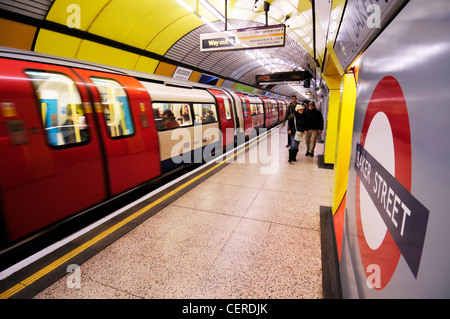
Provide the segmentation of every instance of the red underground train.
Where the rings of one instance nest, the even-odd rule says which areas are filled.
[[[23,241],[31,235],[79,214],[110,199],[121,195],[194,160],[195,149],[222,150],[236,140],[236,135],[241,134],[247,138],[259,129],[273,127],[281,122],[287,105],[283,100],[252,96],[240,92],[131,71],[24,51],[0,48],[0,201],[1,247],[8,247],[11,243]],[[163,117],[171,117],[172,126],[168,126]]]

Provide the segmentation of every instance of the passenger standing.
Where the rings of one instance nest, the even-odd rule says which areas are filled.
[[[66,114],[67,118],[65,122],[62,125],[61,130],[64,141],[64,144],[71,144],[76,142],[75,135],[74,121],[74,117],[72,113],[72,109],[69,104],[67,108]]]
[[[283,122],[283,126],[286,124],[284,123],[293,117],[291,116],[295,113],[295,109],[297,105],[297,98],[294,94],[291,98],[291,102],[288,106],[286,112],[286,113],[284,116]],[[287,139],[288,137],[288,141],[286,147],[289,147],[290,145],[290,136],[288,133]]]
[[[307,119],[306,128],[306,143],[307,151],[305,156],[313,157],[316,144],[318,136],[322,133],[323,127],[323,117],[321,112],[315,108],[315,102],[311,101],[308,104],[308,109],[306,112],[306,121]]]
[[[153,109],[154,120],[156,125],[157,130],[160,131],[164,129],[163,120],[160,116],[160,114],[159,109]]]
[[[294,116],[289,120],[288,125],[288,133],[291,139],[290,141],[289,158],[288,162],[296,161],[296,156],[299,150],[298,149],[300,143],[299,139],[297,142],[295,139],[296,132],[301,132],[301,137],[303,137],[306,127],[306,116],[304,113],[304,109],[305,109],[303,105],[297,105],[295,111]]]

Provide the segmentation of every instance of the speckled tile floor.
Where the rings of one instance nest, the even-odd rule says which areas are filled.
[[[246,154],[179,198],[80,266],[81,280],[79,288],[68,288],[68,275],[35,296],[36,299],[141,298],[304,298],[311,299],[322,298],[322,282],[320,228],[320,205],[331,206],[333,170],[319,169],[317,154],[323,154],[323,144],[317,144],[315,158],[304,157],[305,145],[301,144],[296,164],[287,163],[286,131],[284,127]],[[271,152],[270,161],[254,161],[255,155],[259,150]]]

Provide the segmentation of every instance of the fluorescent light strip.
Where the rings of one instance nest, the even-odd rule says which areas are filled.
[[[187,10],[192,13],[195,11],[195,10],[188,5],[188,4],[181,0],[176,0],[177,2]]]
[[[198,0],[198,2],[202,4],[209,12],[213,14],[216,18],[225,23],[225,17],[215,8],[206,0]]]

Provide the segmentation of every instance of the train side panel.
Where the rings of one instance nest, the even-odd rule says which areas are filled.
[[[3,222],[7,230],[6,241],[13,241],[60,220],[101,201],[106,198],[106,188],[103,163],[99,139],[93,126],[95,122],[87,91],[69,68],[38,63],[1,59],[0,88],[0,105],[1,109],[0,120],[0,189]]]

